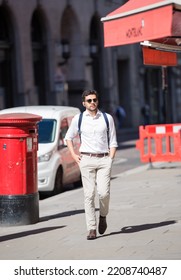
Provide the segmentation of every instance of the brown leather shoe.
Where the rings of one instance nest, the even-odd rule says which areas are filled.
[[[87,240],[91,240],[96,239],[96,230],[90,230],[88,236],[87,235]]]
[[[105,230],[106,232],[107,226],[106,217],[104,217],[100,216],[99,220],[99,224],[98,228],[99,232],[101,235],[104,234]]]

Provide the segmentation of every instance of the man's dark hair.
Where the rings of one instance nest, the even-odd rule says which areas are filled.
[[[94,90],[85,90],[82,95],[82,101],[85,101],[85,97],[92,94],[96,95],[96,96],[98,100],[98,93]]]

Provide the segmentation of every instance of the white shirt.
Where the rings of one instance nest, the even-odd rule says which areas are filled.
[[[107,153],[109,152],[109,148],[119,146],[117,145],[116,132],[114,122],[112,116],[109,114],[107,114],[108,119],[109,123],[109,146],[108,148],[107,130],[107,126],[103,115],[99,109],[95,117],[91,116],[87,110],[86,109],[83,113],[82,121],[80,131],[81,129],[81,139],[80,152],[95,153]],[[66,134],[65,139],[66,140],[72,140],[73,142],[74,137],[76,137],[78,133],[78,123],[79,115],[81,114],[77,114],[72,120],[71,124]]]

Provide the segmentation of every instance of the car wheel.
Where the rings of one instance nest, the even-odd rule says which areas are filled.
[[[62,183],[63,179],[62,181],[63,177],[63,172],[61,167],[59,167],[56,174],[54,187],[53,194],[54,195],[61,193],[63,190],[63,181]]]
[[[82,187],[82,181],[81,176],[80,176],[79,180],[75,182],[74,183],[74,187],[77,188]]]

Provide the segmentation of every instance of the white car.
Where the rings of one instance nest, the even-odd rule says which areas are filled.
[[[49,105],[45,106],[27,106],[17,107],[5,109],[0,111],[0,114],[11,113],[29,113],[38,115],[42,116],[42,120],[38,124],[38,154],[37,152],[38,160],[38,188],[39,192],[49,192],[53,194],[57,194],[63,191],[63,185],[74,183],[81,182],[80,177],[80,172],[79,168],[77,164],[73,159],[67,147],[64,142],[64,138],[69,126],[72,119],[74,115],[80,113],[80,111],[78,108],[65,106],[52,106]],[[79,136],[78,135],[74,142],[74,147],[78,154],[80,143]]]

